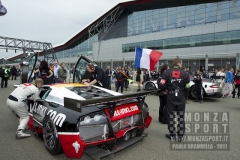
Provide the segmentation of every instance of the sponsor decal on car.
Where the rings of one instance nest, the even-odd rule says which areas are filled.
[[[32,105],[30,104],[29,112],[31,113],[35,113],[34,112],[42,116],[42,117],[46,117],[44,116],[49,115],[50,117],[57,126],[61,127],[66,118],[66,115],[62,113],[56,113],[58,112],[51,109],[52,110],[48,110],[48,108],[40,104],[36,103],[33,104],[35,105]]]
[[[133,105],[135,106],[129,106],[122,108],[119,109],[117,108],[114,113],[114,116],[121,116],[125,114],[131,113],[132,112],[140,110],[139,109],[137,105]]]
[[[80,148],[80,145],[77,141],[72,144],[72,145],[74,148],[77,154]]]

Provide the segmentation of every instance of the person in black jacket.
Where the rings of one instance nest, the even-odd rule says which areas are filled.
[[[159,96],[159,100],[160,104],[159,109],[159,115],[158,119],[160,123],[164,124],[168,124],[168,113],[166,108],[167,96],[162,93],[164,92],[160,91],[158,94]],[[157,79],[158,89],[160,89],[160,84],[162,77],[163,73],[168,69],[169,69],[169,66],[166,64],[165,64],[161,67],[160,72],[160,74],[158,80]]]
[[[12,81],[14,76],[15,78],[14,77],[15,81],[17,76],[17,71],[16,66],[13,66],[10,71],[12,76]]]
[[[202,89],[202,79],[200,74],[200,70],[198,70],[200,69],[196,70],[193,82],[195,83],[196,98],[195,102],[199,102],[200,100],[200,103],[203,103],[203,99],[201,91]]]
[[[93,75],[89,78],[91,79],[83,79],[82,81],[85,85],[90,86],[90,85],[94,85],[108,89],[109,87],[109,83],[108,78],[102,68],[97,67],[99,66],[94,66],[94,64],[92,63],[88,63],[86,67],[86,70],[92,74]]]
[[[2,78],[3,74],[3,69],[1,65],[0,67],[0,78]]]
[[[123,86],[124,84],[125,90],[126,92],[129,84],[128,78],[129,80],[129,71],[127,66],[125,66],[122,72],[122,73],[124,77]]]
[[[107,88],[111,90],[111,84],[112,72],[109,65],[108,67],[107,65],[107,68],[105,72],[105,73],[108,78],[109,84],[109,88]]]
[[[122,72],[121,68],[118,67],[117,70],[114,71],[114,74],[116,78],[116,91],[117,93],[119,89],[121,86],[121,93],[123,93],[123,89],[124,85],[123,82],[124,84],[123,80],[124,82],[124,76]]]

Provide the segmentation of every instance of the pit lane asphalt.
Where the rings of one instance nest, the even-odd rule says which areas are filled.
[[[149,106],[150,113],[153,118],[153,120],[149,128],[144,131],[149,134],[144,140],[116,154],[114,160],[143,160],[148,159],[148,160],[171,159],[183,160],[188,159],[210,159],[214,160],[221,159],[239,159],[240,155],[239,149],[240,145],[239,130],[240,132],[240,99],[221,98],[219,99],[205,99],[203,104],[197,103],[190,99],[188,104],[186,106],[186,111],[191,112],[207,111],[216,112],[229,112],[230,116],[230,120],[229,124],[230,128],[230,151],[208,151],[190,150],[176,151],[170,150],[170,144],[169,140],[165,138],[165,134],[168,133],[167,126],[158,122],[158,113],[159,101],[157,96],[153,95],[149,95],[146,99],[146,101]],[[8,96],[14,89],[13,84],[18,84],[20,80],[9,80],[8,88],[0,88],[0,156],[0,160],[46,160],[56,160],[67,159],[64,154],[53,156],[48,153],[44,145],[42,140],[38,138],[29,130],[25,131],[33,136],[29,138],[21,139],[15,139],[15,134],[18,124],[18,119],[15,115],[6,105],[6,100]],[[82,160],[92,160],[87,155],[83,155]],[[102,159],[105,160],[111,160],[110,156]],[[124,93],[130,93],[131,89],[130,87],[129,91],[124,91]],[[133,91],[136,92],[135,85]]]

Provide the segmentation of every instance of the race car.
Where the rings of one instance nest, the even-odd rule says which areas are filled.
[[[204,78],[202,80],[202,90],[201,92],[205,98],[206,97],[218,98],[222,97],[222,90],[219,86],[219,84],[215,83],[213,80]],[[158,80],[153,80],[155,81],[148,81],[143,84],[143,89],[146,90],[156,90],[158,88],[157,81]],[[192,76],[190,76],[190,89],[189,96],[196,98],[196,93],[193,80],[195,78]]]
[[[62,153],[62,149],[68,158],[81,158],[84,152],[93,157],[97,156],[95,152],[99,152],[99,158],[118,151],[140,140],[144,137],[144,129],[149,127],[152,119],[148,111],[148,105],[143,101],[148,92],[126,95],[121,94],[110,90],[95,86],[87,86],[77,83],[70,84],[59,84],[48,86],[44,86],[40,94],[41,99],[37,100],[35,103],[31,102],[29,104],[29,111],[30,119],[28,123],[28,127],[39,136],[43,138],[47,150],[53,155]],[[122,144],[124,140],[126,143]],[[106,151],[110,151],[107,154]]]
[[[96,86],[86,86],[78,81],[89,76],[89,73],[83,72],[87,63],[91,61],[86,58],[81,56],[76,65],[73,77],[73,83],[68,83],[48,85],[44,85],[40,92],[40,98],[34,102],[30,100],[27,102],[29,115],[28,128],[38,136],[43,138],[47,151],[53,155],[59,154],[64,152],[67,158],[81,158],[84,152],[85,153],[94,159],[99,159],[106,156],[111,155],[143,139],[148,134],[143,131],[150,126],[152,119],[148,111],[148,105],[144,102],[146,96],[151,92],[142,92],[124,95],[117,92]],[[28,72],[27,65],[22,70],[24,71],[23,76],[26,75],[21,79],[29,81],[31,76]],[[36,63],[29,64],[34,66]]]

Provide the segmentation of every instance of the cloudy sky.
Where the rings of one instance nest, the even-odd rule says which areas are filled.
[[[0,0],[5,7],[7,8],[8,12],[5,16],[0,16],[0,36],[7,37],[23,39],[32,40],[43,42],[48,42],[55,46],[64,43],[88,25],[107,11],[112,8],[119,3],[131,0]],[[11,52],[7,52],[0,48],[0,58],[5,57],[11,57],[17,54],[21,54],[19,50],[17,53]]]

